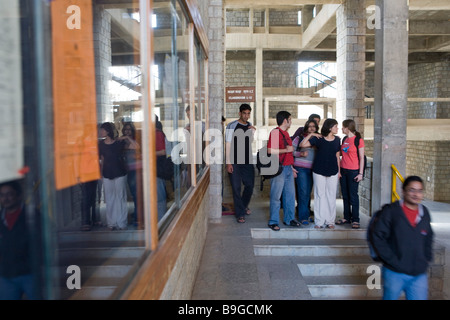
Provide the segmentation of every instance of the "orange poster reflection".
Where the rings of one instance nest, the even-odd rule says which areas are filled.
[[[55,182],[58,190],[72,186],[78,183],[99,179],[100,175],[98,157],[98,144],[96,106],[95,75],[92,6],[92,0],[55,0],[51,2],[53,59],[54,135]]]

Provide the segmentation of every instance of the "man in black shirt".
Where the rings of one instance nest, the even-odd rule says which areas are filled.
[[[254,133],[256,129],[248,120],[250,118],[251,108],[249,104],[241,104],[239,114],[239,119],[229,123],[226,128],[225,140],[226,142],[226,169],[229,174],[231,186],[233,191],[234,206],[236,218],[239,223],[245,223],[245,214],[251,214],[248,205],[253,194],[254,182],[254,167],[252,163],[252,142]],[[241,184],[245,186],[241,195]]]

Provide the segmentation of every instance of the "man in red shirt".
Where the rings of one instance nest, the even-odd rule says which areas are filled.
[[[292,122],[290,113],[286,111],[279,111],[276,116],[278,127],[271,131],[267,146],[268,154],[279,154],[279,160],[283,167],[282,173],[271,179],[270,204],[270,218],[268,224],[269,228],[275,231],[279,231],[279,216],[280,212],[281,198],[283,202],[283,211],[284,215],[283,224],[295,227],[300,227],[300,223],[295,218],[295,186],[294,179],[297,172],[293,167],[294,162],[292,141],[288,133],[290,127]]]
[[[31,242],[30,236],[26,221],[25,205],[23,204],[22,187],[18,181],[11,181],[0,184],[0,203],[1,209],[0,213],[1,217],[0,226],[0,300],[20,300],[25,295],[28,300],[36,299],[33,283],[33,276],[31,266],[31,250],[30,246]]]

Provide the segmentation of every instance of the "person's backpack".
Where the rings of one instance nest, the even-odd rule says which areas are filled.
[[[382,213],[386,208],[390,206],[390,204],[384,204],[383,207],[375,212],[370,220],[367,230],[366,238],[367,240],[370,252],[370,255],[373,261],[380,262],[381,260],[374,246],[373,245],[373,234],[376,223],[378,222]]]
[[[358,162],[359,164],[360,160],[359,149],[359,144],[361,139],[362,138],[357,136],[355,137],[355,141],[354,143],[357,150]],[[367,158],[365,154],[364,157],[364,162],[363,173],[363,177],[365,176],[365,172],[367,167]],[[349,136],[345,136],[342,140],[342,144],[344,144],[344,142],[348,137]]]
[[[260,190],[263,191],[263,182],[266,180],[271,179],[281,174],[283,169],[282,163],[278,163],[278,167],[272,167],[272,159],[275,159],[279,162],[279,158],[277,154],[272,156],[269,152],[268,154],[267,145],[265,146],[258,150],[256,157],[256,167],[261,177],[261,183]],[[284,135],[280,133],[284,140],[285,145],[288,145],[287,141]]]

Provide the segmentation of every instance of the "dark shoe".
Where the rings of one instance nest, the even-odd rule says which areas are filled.
[[[341,219],[337,221],[336,224],[337,225],[351,224],[350,223],[350,221],[345,219]]]
[[[237,220],[238,223],[245,223],[246,222],[244,217],[239,217]]]
[[[278,224],[271,224],[273,225],[268,225],[268,227],[272,229],[274,231],[280,231],[280,228]]]
[[[289,226],[298,227],[302,226],[301,225],[297,220],[294,219],[290,221]],[[287,224],[283,222],[285,225],[289,225]]]
[[[352,229],[359,229],[360,227],[360,223],[358,222],[353,222],[352,225]]]
[[[309,222],[306,220],[302,220],[301,223],[303,225],[309,225]]]

